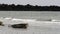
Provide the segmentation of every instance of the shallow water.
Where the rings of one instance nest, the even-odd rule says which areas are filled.
[[[44,25],[43,24],[40,26],[30,26],[26,29],[17,29],[10,27],[7,26],[9,25],[1,26],[0,27],[0,33],[3,34],[60,34],[60,25],[57,24],[53,25],[55,24],[46,25],[48,24]]]
[[[43,20],[56,19],[60,19],[60,12],[46,12],[48,11],[44,12],[40,12],[32,11],[34,12],[28,11],[30,12],[26,11],[25,12],[23,11],[24,12],[14,11],[7,11],[9,12],[5,11],[0,11],[0,17],[11,17],[15,18],[28,19],[38,19],[36,20],[40,22],[36,23],[38,22],[29,23],[29,25],[27,29],[17,29],[10,27],[7,26],[10,24],[6,24],[11,22],[6,21],[5,26],[0,26],[0,34],[60,34],[60,23],[56,22],[58,23],[50,22],[52,23],[48,23],[51,21],[48,21],[44,22]],[[42,20],[42,22],[39,21]]]

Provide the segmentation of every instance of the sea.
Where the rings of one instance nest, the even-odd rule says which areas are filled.
[[[36,19],[36,21],[39,21],[37,24],[35,21],[34,24],[31,23],[32,25],[29,25],[27,29],[19,29],[19,28],[16,29],[16,28],[8,27],[9,24],[7,24],[7,23],[11,23],[7,21],[7,23],[4,26],[0,26],[0,34],[60,34],[60,23],[59,22],[53,23],[53,22],[52,23],[48,23],[48,22],[51,22],[51,21],[49,21],[50,19],[57,19],[57,20],[60,20],[60,12],[59,11],[0,11],[0,17],[12,17],[12,18],[19,18],[19,19]],[[41,23],[40,21],[42,21]],[[39,26],[37,26],[38,24]],[[47,21],[45,22],[45,21]],[[42,24],[42,23],[44,23]],[[32,26],[32,25],[34,25]],[[47,23],[46,23],[47,22]]]

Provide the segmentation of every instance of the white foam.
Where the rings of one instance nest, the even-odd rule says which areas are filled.
[[[0,18],[0,21],[2,21],[6,24],[12,24],[24,23],[34,24],[38,23],[39,24],[43,23],[44,25],[44,23],[47,24],[54,24],[55,23],[60,24],[60,20],[56,20],[54,19],[52,20],[51,18],[51,21],[49,21],[50,19],[46,21],[38,21],[35,19],[22,19],[14,18],[8,17],[10,18],[6,17],[8,18],[4,18],[1,20]],[[8,22],[9,22],[10,23],[8,23]]]
[[[11,18],[4,18],[7,19],[13,19]]]
[[[51,21],[56,22],[60,22],[60,20],[54,19]]]

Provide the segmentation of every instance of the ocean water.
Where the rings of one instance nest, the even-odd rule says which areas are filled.
[[[19,11],[0,11],[0,17],[10,17],[14,18],[27,19],[36,19],[38,22],[29,23],[29,25],[27,29],[17,29],[10,27],[7,26],[10,24],[6,24],[11,22],[6,21],[8,22],[6,22],[5,26],[0,26],[0,34],[60,34],[60,23],[58,22],[54,23],[54,22],[49,23],[49,21],[45,21],[45,20],[54,19],[59,19],[60,21],[60,12],[50,12],[52,11],[48,12],[48,11],[41,12],[37,11],[39,12],[35,11],[28,11],[30,12],[26,11],[21,11],[23,12]],[[42,19],[42,23],[41,21]],[[38,26],[37,27],[37,25],[38,25]]]
[[[47,19],[60,19],[60,12],[56,12],[48,11],[50,12],[46,11],[42,12],[41,10],[41,12],[37,11],[0,11],[0,17],[11,17],[15,18],[28,19],[40,19],[38,20]]]

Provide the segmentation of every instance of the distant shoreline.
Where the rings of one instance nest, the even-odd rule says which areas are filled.
[[[4,4],[0,4],[0,11],[60,11],[60,6],[50,5],[52,6],[37,6],[39,5],[34,6],[29,4],[25,5],[20,5],[10,4],[12,5]]]

